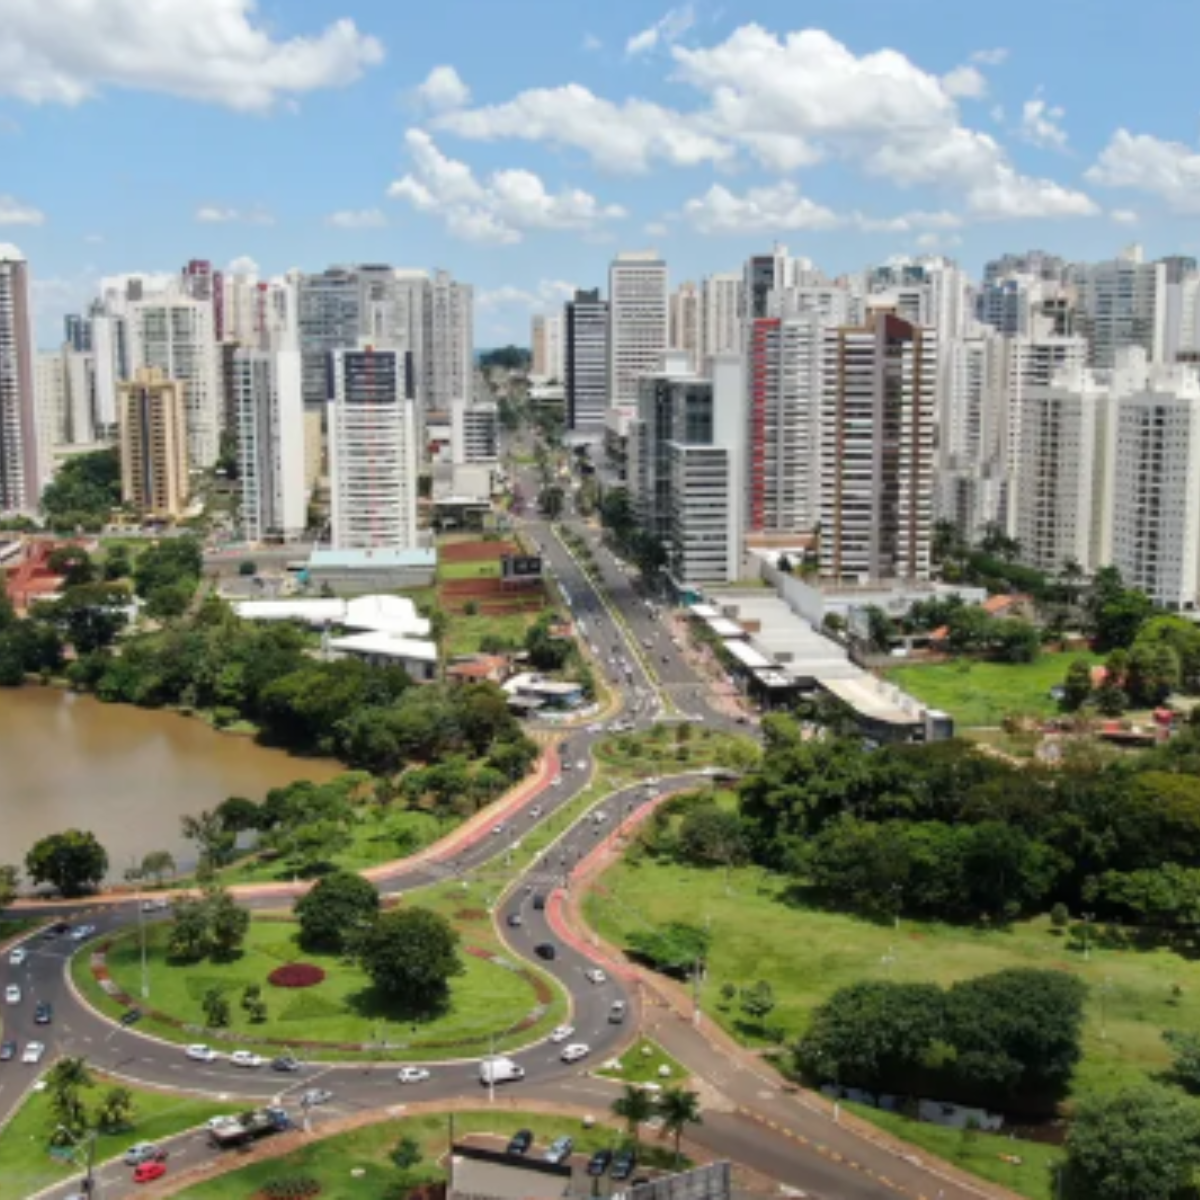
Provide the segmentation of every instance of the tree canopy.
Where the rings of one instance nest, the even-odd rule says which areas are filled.
[[[377,988],[399,1004],[404,1011],[413,1015],[428,1015],[443,1010],[449,1001],[449,980],[465,971],[459,956],[459,935],[446,919],[434,911],[417,907],[406,907],[383,913],[354,939],[354,954]]]
[[[81,896],[99,884],[108,871],[108,854],[91,832],[71,829],[41,839],[30,849],[25,860],[26,873],[34,883],[50,883],[65,897]]]
[[[324,877],[307,893],[296,902],[295,911],[300,927],[300,943],[306,950],[341,952],[352,942],[356,932],[370,925],[379,914],[380,898],[375,886],[361,876],[351,872],[339,871]]]

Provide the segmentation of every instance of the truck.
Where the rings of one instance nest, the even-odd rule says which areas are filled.
[[[489,1085],[511,1081],[516,1081],[524,1078],[525,1070],[509,1057],[493,1057],[482,1060],[480,1064],[480,1076],[482,1084]]]
[[[218,1149],[236,1148],[269,1135],[287,1130],[292,1124],[285,1110],[274,1105],[248,1112],[210,1129],[209,1138],[212,1145]]]

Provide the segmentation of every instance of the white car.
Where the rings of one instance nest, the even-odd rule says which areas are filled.
[[[605,972],[597,967],[586,971],[585,976],[588,980],[594,984],[603,984],[608,980]]]
[[[505,831],[505,825],[502,823],[496,825],[493,829],[493,835],[502,835]]]
[[[554,776],[552,782],[552,786],[560,786],[563,781],[561,774]]]
[[[212,1062],[216,1060],[217,1056],[216,1051],[204,1044],[193,1044],[187,1046],[185,1052],[188,1059],[201,1062]]]
[[[572,1063],[580,1060],[587,1056],[590,1052],[590,1046],[583,1043],[574,1043],[566,1046],[563,1050],[560,1056],[562,1061],[566,1063]]]
[[[397,1080],[402,1084],[411,1084],[423,1082],[427,1080],[431,1077],[429,1070],[423,1068],[411,1067],[402,1067],[397,1074]]]
[[[17,947],[10,952],[9,959],[10,966],[19,966],[24,963],[28,955],[27,949],[21,947]]]
[[[586,761],[581,759],[577,762],[576,766],[579,771],[587,771],[587,765]]]
[[[237,1050],[230,1055],[230,1063],[235,1066],[247,1068],[258,1068],[263,1066],[266,1061],[261,1055],[245,1050]]]
[[[34,1041],[27,1044],[22,1056],[22,1062],[26,1064],[36,1064],[40,1062],[45,1052],[45,1045],[40,1042]]]
[[[74,929],[70,935],[71,939],[78,942],[82,942],[91,936],[96,932],[96,926],[89,924],[83,924]]]
[[[530,811],[530,818],[535,820],[540,818],[542,814],[542,810],[541,806],[535,806]]]
[[[566,1041],[572,1036],[575,1031],[573,1026],[567,1025],[560,1025],[554,1029],[550,1035],[548,1040],[553,1043],[561,1043]]]
[[[146,899],[141,902],[141,912],[146,913],[168,910],[170,902],[165,898],[159,898],[155,899]]]
[[[5,1001],[9,1004],[19,1004],[22,998],[22,992],[20,986],[15,984],[9,984],[5,990]]]

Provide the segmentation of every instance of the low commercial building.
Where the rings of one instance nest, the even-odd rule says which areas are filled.
[[[384,632],[366,632],[330,639],[327,644],[328,651],[333,655],[357,657],[375,666],[401,666],[415,682],[428,682],[437,678],[438,651],[434,643]]]
[[[431,586],[436,572],[437,558],[435,549],[402,549],[366,548],[350,550],[326,549],[313,550],[308,562],[307,573],[310,582],[318,586],[326,583],[334,590],[358,592],[382,589],[404,589]]]
[[[572,681],[562,681],[547,679],[536,673],[528,673],[512,677],[503,687],[509,698],[509,708],[525,713],[541,710],[572,710],[583,705],[585,698],[583,685]]]
[[[348,600],[337,598],[304,598],[281,600],[249,600],[234,603],[232,607],[240,618],[255,621],[294,621],[315,628],[336,628],[418,638],[427,638],[431,628],[429,620],[418,613],[410,598],[391,595],[365,595]]]

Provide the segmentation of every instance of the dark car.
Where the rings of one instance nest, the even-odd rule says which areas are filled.
[[[290,1055],[283,1055],[272,1060],[271,1065],[272,1069],[278,1072],[295,1072],[300,1070],[301,1064],[297,1059]]]
[[[121,1015],[120,1022],[121,1025],[127,1027],[137,1023],[143,1016],[142,1009],[134,1007],[127,1010]]]
[[[53,1008],[49,1001],[39,1001],[35,1009],[34,1020],[36,1024],[43,1025],[51,1024],[53,1019]]]
[[[614,1161],[611,1172],[611,1179],[615,1181],[624,1181],[630,1178],[637,1165],[637,1157],[635,1151],[631,1148],[626,1148],[619,1152]]]
[[[523,923],[522,915],[518,912],[508,914],[507,921],[507,925],[512,928],[521,927]]]
[[[553,961],[557,955],[557,949],[553,944],[547,943],[540,943],[535,946],[535,953],[541,958],[548,961]]]
[[[613,1154],[611,1150],[602,1148],[596,1151],[592,1156],[587,1165],[587,1175],[595,1177],[603,1176],[608,1169],[613,1159]]]
[[[526,1155],[532,1147],[533,1141],[533,1133],[527,1129],[521,1129],[513,1136],[507,1147],[507,1153],[511,1155]]]
[[[17,1053],[17,1042],[9,1040],[0,1044],[0,1061],[9,1061],[15,1058]]]
[[[541,911],[545,909],[546,903],[546,897],[542,894],[535,894],[532,901],[533,907],[536,910]]]

